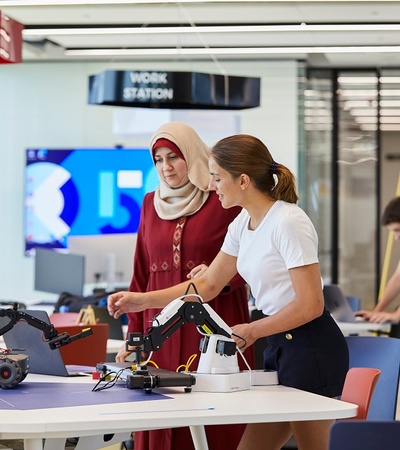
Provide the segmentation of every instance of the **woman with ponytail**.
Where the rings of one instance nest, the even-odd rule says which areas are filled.
[[[195,280],[197,290],[206,302],[213,298],[236,273],[240,274],[248,284],[255,299],[255,305],[266,317],[250,323],[239,323],[232,327],[234,339],[241,350],[247,350],[259,337],[267,337],[268,343],[264,353],[264,368],[277,371],[280,384],[331,397],[340,397],[348,367],[348,350],[344,336],[324,306],[323,289],[318,258],[318,238],[314,227],[307,215],[296,203],[298,199],[295,186],[295,178],[289,169],[275,160],[265,145],[257,137],[241,134],[222,139],[212,148],[209,163],[211,177],[210,188],[216,192],[223,208],[230,209],[238,206],[243,209],[230,225],[220,251],[203,275]],[[329,431],[332,421],[322,420],[285,423],[248,424],[237,450],[279,450],[293,434],[300,450],[327,450]],[[146,293],[119,293],[110,295],[108,305],[110,314],[117,317],[124,312],[137,311],[156,306],[161,307],[184,292],[188,282],[170,288]]]

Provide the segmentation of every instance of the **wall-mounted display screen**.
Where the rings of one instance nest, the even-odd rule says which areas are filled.
[[[158,183],[158,178],[148,149],[104,148],[44,149],[27,149],[26,154],[25,183],[25,253],[29,255],[34,254],[34,248],[68,249],[68,238],[72,236],[88,236],[130,233],[136,233],[138,228],[141,204],[145,193],[155,189]]]

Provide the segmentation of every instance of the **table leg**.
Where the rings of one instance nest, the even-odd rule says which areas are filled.
[[[190,426],[190,430],[192,437],[195,449],[196,450],[208,450],[208,445],[204,426],[200,425],[198,426]]]
[[[43,442],[42,438],[34,438],[30,439],[24,439],[24,450],[43,450]]]
[[[66,446],[66,438],[46,438],[45,441],[44,450],[64,450]]]

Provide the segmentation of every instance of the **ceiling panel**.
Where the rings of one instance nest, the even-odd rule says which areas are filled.
[[[153,49],[172,48],[208,48],[213,49],[253,47],[269,47],[362,46],[400,46],[400,1],[292,1],[198,2],[194,3],[162,2],[151,4],[115,4],[55,6],[8,6],[12,2],[2,0],[0,4],[2,12],[25,25],[25,45],[23,55],[25,61],[38,60],[69,60],[82,59],[109,60],[110,55],[76,56],[66,56],[64,49],[152,49],[140,56],[119,56],[125,60],[133,60],[155,58]],[[385,67],[399,64],[399,52],[380,51],[375,53],[367,53],[361,49],[353,53],[331,53],[325,49],[318,53],[305,49],[299,53],[283,51],[276,53],[222,55],[219,50],[214,52],[217,58],[223,60],[229,59],[234,60],[291,58],[306,59],[311,66],[362,66]],[[394,24],[399,26],[397,30],[389,31],[252,31],[240,32],[235,29],[229,33],[202,33],[201,26],[229,25],[236,27],[243,25],[285,25],[303,23],[307,25],[316,24]],[[84,35],[85,28],[105,26],[110,27],[133,27],[137,28],[168,27],[172,25],[196,28],[194,33],[152,34]],[[33,28],[81,27],[83,32],[72,36],[47,33],[28,36]],[[189,56],[184,54],[183,59],[210,59],[209,55]],[[165,59],[171,56],[165,55],[156,58]],[[175,54],[175,61],[181,57]]]

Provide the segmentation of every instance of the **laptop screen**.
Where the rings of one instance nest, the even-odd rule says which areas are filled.
[[[68,376],[69,374],[63,360],[60,349],[56,349],[52,350],[49,345],[44,339],[42,331],[30,325],[25,321],[19,321],[14,325],[12,329],[7,332],[3,335],[4,341],[8,349],[14,350],[17,353],[29,355],[29,372],[39,374],[61,376]],[[51,323],[46,311],[38,310],[25,310],[25,312],[47,323]],[[0,329],[9,323],[10,319],[6,317],[0,317]]]

